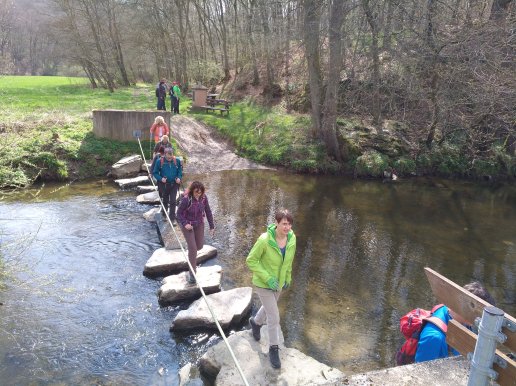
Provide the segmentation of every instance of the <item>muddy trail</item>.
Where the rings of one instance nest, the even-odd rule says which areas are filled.
[[[215,171],[230,170],[259,169],[272,169],[240,157],[235,154],[232,147],[225,140],[218,138],[215,131],[202,123],[191,118],[179,115],[175,115],[171,120],[171,135],[177,142],[180,148],[187,158],[184,172],[194,174],[201,174]]]

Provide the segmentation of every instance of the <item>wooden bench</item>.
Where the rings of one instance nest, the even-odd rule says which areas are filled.
[[[471,325],[475,325],[475,319],[481,318],[485,307],[491,306],[490,304],[474,295],[450,280],[429,268],[425,268],[425,273],[430,284],[432,290],[439,303],[445,304],[464,319]],[[507,338],[503,345],[502,350],[495,350],[495,360],[491,367],[497,374],[496,382],[502,386],[511,385],[516,385],[516,362],[503,352],[516,352],[516,319],[510,315],[505,313],[504,318],[505,323],[502,327],[501,331]],[[449,345],[465,356],[475,351],[478,336],[458,322],[454,320],[449,320],[446,340]]]
[[[207,111],[205,112],[216,111],[220,111],[221,115],[225,114],[223,113],[225,112],[228,116],[229,114],[229,108],[216,107],[207,105],[208,106],[201,106],[201,108],[203,108]]]

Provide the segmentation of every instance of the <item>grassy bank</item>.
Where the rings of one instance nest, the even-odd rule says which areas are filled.
[[[27,186],[37,179],[48,180],[59,180],[78,179],[105,175],[109,166],[126,154],[139,153],[138,143],[127,143],[95,138],[92,133],[92,119],[91,110],[104,108],[119,109],[147,109],[154,106],[155,100],[151,86],[145,85],[117,90],[114,94],[102,89],[92,90],[85,78],[50,77],[0,77],[0,188]]]
[[[467,137],[456,135],[440,141],[430,150],[410,137],[410,131],[398,122],[387,122],[380,134],[357,118],[347,119],[339,118],[337,122],[337,136],[344,161],[339,164],[327,157],[324,146],[310,135],[310,119],[308,115],[286,113],[281,107],[267,108],[258,106],[250,101],[234,102],[229,116],[204,112],[188,113],[190,101],[184,97],[181,103],[181,114],[188,114],[216,128],[220,134],[231,141],[240,155],[265,164],[285,167],[297,172],[352,173],[360,177],[380,177],[394,169],[399,176],[434,175],[451,178],[516,178],[516,158],[503,150],[502,144],[496,144],[479,158],[469,156]],[[86,78],[46,77],[0,77],[0,188],[28,186],[36,180],[71,180],[106,175],[110,165],[126,155],[140,152],[136,142],[121,142],[93,137],[92,132],[92,109],[153,109],[155,105],[154,85],[137,85],[133,87],[117,89],[113,94],[103,89],[91,89]],[[149,143],[144,143],[144,149],[148,149]]]
[[[268,165],[281,166],[300,172],[326,172],[335,168],[335,164],[330,161],[326,155],[324,146],[320,142],[310,139],[309,131],[310,125],[310,118],[305,115],[298,115],[286,114],[279,109],[258,107],[251,102],[242,102],[232,105],[229,116],[222,116],[216,113],[209,113],[201,112],[191,113],[195,118],[215,128],[235,145],[237,153],[242,156]]]

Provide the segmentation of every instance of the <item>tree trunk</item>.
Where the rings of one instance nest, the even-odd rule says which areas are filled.
[[[259,74],[257,63],[257,57],[256,46],[252,28],[253,22],[253,15],[255,14],[256,4],[256,0],[250,0],[249,5],[247,16],[248,26],[247,24],[248,35],[250,46],[251,55],[253,71],[253,79],[252,84],[256,86],[260,83],[260,79]]]
[[[342,27],[344,19],[344,10],[345,0],[333,0],[331,5],[329,25],[329,55],[328,72],[326,88],[326,95],[324,101],[323,117],[321,130],[323,139],[329,155],[333,156],[337,161],[341,162],[341,156],[336,133],[337,103],[337,94],[340,82],[340,75],[342,67]]]
[[[322,80],[320,64],[320,57],[319,46],[320,36],[319,36],[321,13],[321,3],[317,0],[303,0],[304,12],[304,26],[303,30],[305,49],[305,54],[307,62],[309,83],[311,107],[312,135],[315,136],[320,132],[321,124],[321,119],[322,93],[321,86]]]
[[[509,6],[512,0],[494,0],[492,4],[490,16],[490,20],[496,20],[496,21],[505,19],[509,8]]]
[[[120,72],[122,83],[126,87],[130,86],[130,82],[127,73],[124,61],[124,58],[120,41],[120,36],[116,20],[116,13],[113,8],[114,6],[112,0],[108,0],[105,4],[106,11],[108,19],[108,27],[111,39],[114,47],[113,52],[114,58]]]
[[[369,0],[362,0],[363,9],[368,23],[371,29],[372,40],[371,45],[371,54],[373,62],[373,74],[372,78],[373,88],[372,105],[373,125],[379,125],[381,116],[380,103],[380,65],[379,58],[378,35],[378,25]]]
[[[430,101],[432,108],[432,120],[426,140],[426,145],[429,149],[431,148],[435,137],[435,133],[439,122],[439,112],[440,114],[438,97],[439,85],[439,75],[437,65],[439,52],[435,40],[435,30],[434,19],[436,8],[436,0],[427,0],[426,21],[426,27],[425,40],[431,54],[429,66],[429,74],[431,75],[430,92]]]

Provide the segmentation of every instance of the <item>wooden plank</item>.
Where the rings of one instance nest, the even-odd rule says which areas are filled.
[[[467,356],[468,353],[473,353],[476,345],[477,335],[453,319],[449,321],[448,326],[446,342],[452,347],[459,351],[462,355]],[[508,357],[498,349],[494,354],[507,362],[507,367],[503,368],[494,363],[493,368],[498,374],[497,382],[502,386],[516,385],[516,362]]]
[[[483,309],[490,304],[469,292],[452,281],[441,275],[435,271],[427,267],[425,273],[429,281],[432,290],[439,303],[444,303],[452,310],[463,318],[468,323],[473,325],[476,317],[482,317]],[[513,352],[516,352],[516,334],[503,327],[502,331],[507,337],[507,341],[503,344]],[[505,312],[505,317],[516,327],[516,319]]]

